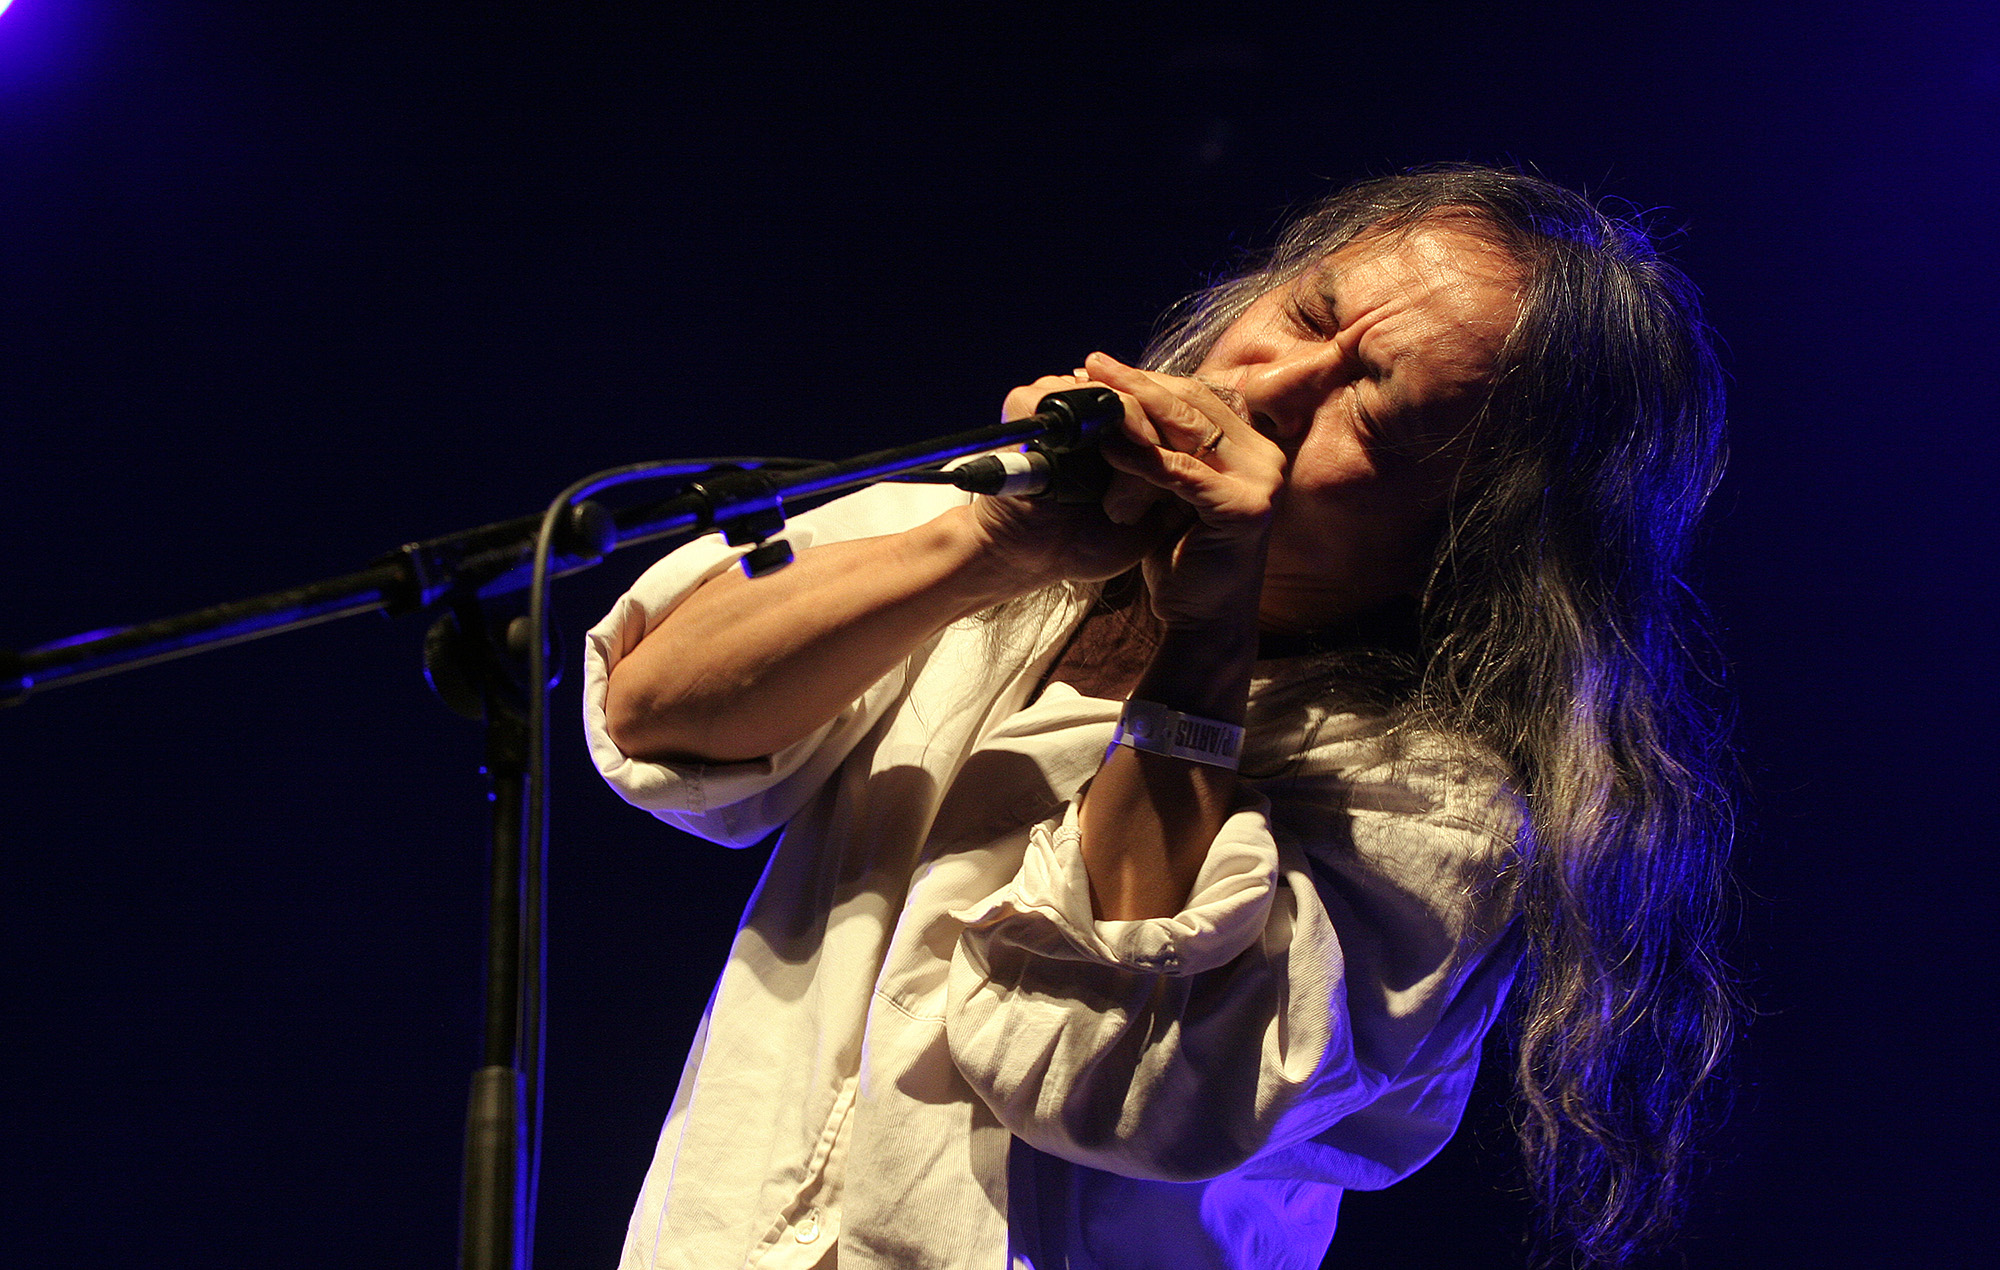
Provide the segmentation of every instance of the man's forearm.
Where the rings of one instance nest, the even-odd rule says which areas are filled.
[[[810,734],[860,695],[923,641],[951,622],[1030,589],[1031,581],[986,554],[966,509],[957,509],[905,533],[813,547],[779,573],[752,581],[730,569],[696,590],[613,669],[607,699],[607,722],[612,739],[627,753],[639,758],[737,761],[766,755]]]

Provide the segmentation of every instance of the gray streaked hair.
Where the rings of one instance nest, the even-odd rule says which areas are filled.
[[[1641,227],[1539,177],[1482,167],[1445,165],[1363,182],[1326,198],[1295,217],[1270,251],[1171,310],[1144,363],[1151,369],[1188,375],[1257,296],[1294,281],[1342,246],[1445,221],[1504,250],[1521,269],[1522,309],[1468,443],[1423,594],[1420,662],[1396,710],[1400,726],[1475,739],[1507,760],[1524,796],[1529,822],[1516,869],[1526,961],[1515,999],[1517,1123],[1528,1176],[1540,1202],[1545,1248],[1564,1243],[1589,1264],[1618,1264],[1667,1241],[1675,1227],[1740,1007],[1720,951],[1734,813],[1725,720],[1704,689],[1715,682],[1699,612],[1681,578],[1692,536],[1724,463],[1722,379],[1694,288]]]

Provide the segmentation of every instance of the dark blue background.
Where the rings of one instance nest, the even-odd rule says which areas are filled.
[[[18,647],[344,572],[397,543],[535,509],[572,476],[633,459],[735,451],[835,456],[987,421],[1006,388],[1099,348],[1136,354],[1158,309],[1325,184],[1434,159],[1512,160],[1658,213],[1729,346],[1737,456],[1705,552],[1706,586],[1731,660],[1754,791],[1740,954],[1761,1011],[1741,1055],[1741,1099],[1693,1221],[1695,1267],[1953,1264],[1989,1248],[1995,1054],[1992,601],[2000,199],[2000,13],[1990,3],[1542,5],[1502,18],[1450,3],[1185,6],[748,7],[688,20],[657,4],[306,3],[239,0],[19,0],[0,20],[1,647]],[[454,1257],[461,1105],[476,1051],[483,872],[478,732],[433,702],[416,671],[421,623],[368,617],[39,696],[0,716],[5,1022],[0,1054],[1,1250],[15,1264],[446,1266]],[[680,840],[618,803],[592,775],[574,728],[575,675],[557,698],[551,1040],[540,1266],[608,1266],[707,989],[761,860]],[[1334,1266],[1503,1265],[1512,1260],[1503,1123],[1489,1110],[1433,1170],[1381,1197],[1356,1197]],[[624,555],[559,589],[569,647],[644,562]]]

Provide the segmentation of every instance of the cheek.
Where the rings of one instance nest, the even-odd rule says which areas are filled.
[[[1336,496],[1340,491],[1377,481],[1381,474],[1374,457],[1351,422],[1337,418],[1321,417],[1295,446],[1287,446],[1291,459],[1287,485],[1299,496]]]

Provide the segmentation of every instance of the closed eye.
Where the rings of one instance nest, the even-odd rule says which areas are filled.
[[[1287,299],[1285,307],[1287,317],[1297,329],[1304,333],[1320,338],[1330,338],[1338,332],[1338,322],[1329,309],[1319,304],[1309,305],[1298,297],[1294,296]]]
[[[1287,299],[1285,309],[1288,319],[1303,333],[1317,339],[1332,341],[1340,337],[1341,325],[1329,298],[1319,294],[1309,302],[1295,297]],[[1362,375],[1371,380],[1381,380],[1386,373],[1383,367],[1362,356],[1358,340],[1347,352],[1347,356]]]
[[[1355,400],[1355,407],[1358,415],[1368,436],[1381,438],[1384,434],[1376,418],[1362,402],[1357,394]]]

